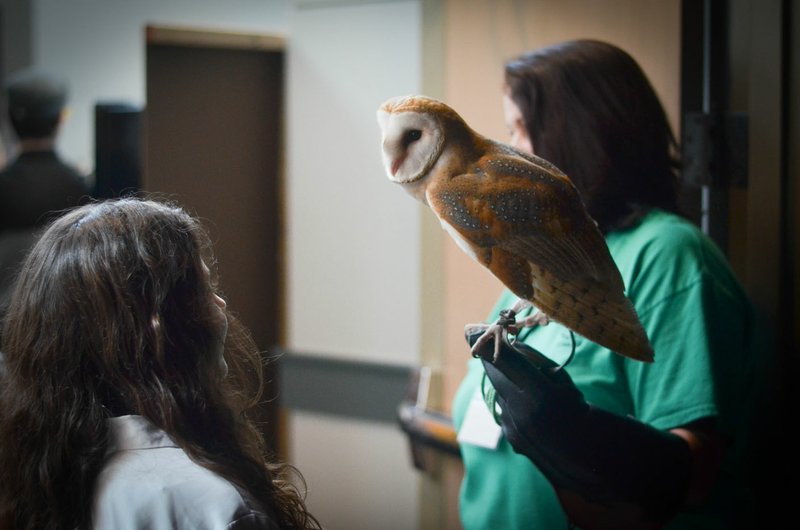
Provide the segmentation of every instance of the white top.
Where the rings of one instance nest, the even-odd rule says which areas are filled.
[[[221,529],[249,530],[277,529],[261,507],[226,479],[194,462],[162,431],[140,416],[130,415],[109,419],[111,438],[105,465],[97,479],[92,512],[93,528],[120,530],[216,530]]]

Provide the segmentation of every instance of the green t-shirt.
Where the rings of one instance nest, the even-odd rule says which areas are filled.
[[[746,525],[743,513],[751,505],[749,492],[740,476],[754,372],[754,360],[751,352],[753,321],[751,306],[720,250],[692,224],[672,214],[653,210],[634,228],[609,234],[606,241],[655,352],[654,364],[629,360],[577,335],[575,356],[566,369],[588,403],[622,415],[628,415],[659,429],[675,428],[701,418],[715,417],[722,432],[731,436],[732,442],[713,497],[706,506],[681,513],[667,528],[728,528]],[[549,482],[526,457],[514,453],[504,438],[494,450],[464,443],[460,445],[466,471],[460,494],[460,514],[465,529],[567,529],[568,523]],[[546,326],[525,330],[517,337],[559,363],[567,358],[571,348],[570,331],[555,322]],[[453,403],[455,428],[460,429],[471,397],[480,389],[484,371],[479,360],[473,359]],[[501,309],[512,307],[517,298],[506,290],[488,319],[494,321]]]

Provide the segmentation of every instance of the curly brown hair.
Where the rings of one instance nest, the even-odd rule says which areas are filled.
[[[103,465],[109,438],[107,418],[127,414],[139,414],[166,432],[196,463],[225,477],[263,503],[281,528],[320,528],[317,521],[307,510],[295,482],[304,483],[298,470],[277,461],[266,450],[264,439],[249,415],[260,398],[263,362],[249,334],[230,314],[225,353],[229,374],[221,378],[218,353],[214,353],[213,285],[204,264],[213,265],[209,240],[199,222],[179,207],[158,201],[129,198],[90,204],[64,214],[45,231],[25,261],[13,293],[4,326],[2,349],[7,369],[0,390],[0,522],[23,530],[89,527],[94,482]]]

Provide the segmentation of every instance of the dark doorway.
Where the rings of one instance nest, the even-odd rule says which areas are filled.
[[[800,222],[797,201],[800,179],[797,162],[798,130],[797,126],[800,16],[797,3],[790,0],[763,2],[752,0],[683,0],[682,80],[683,126],[684,161],[696,190],[704,187],[707,199],[702,211],[707,217],[707,232],[721,245],[753,301],[767,341],[758,361],[759,393],[755,400],[749,464],[756,495],[758,528],[776,527],[793,514],[791,491],[779,486],[795,479],[799,463],[793,447],[791,420],[796,414],[797,393],[793,390],[793,377],[797,372],[800,335]]]
[[[173,199],[199,216],[211,234],[217,259],[221,287],[230,309],[250,329],[259,348],[268,355],[271,346],[280,343],[282,324],[281,180],[282,122],[284,71],[283,39],[266,36],[148,27],[146,61],[145,158],[142,190]],[[274,449],[277,440],[277,407],[274,401],[275,389],[267,386],[263,414],[265,436]],[[268,385],[275,379],[268,368],[265,379]]]

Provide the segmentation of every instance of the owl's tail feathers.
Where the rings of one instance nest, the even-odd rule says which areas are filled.
[[[562,324],[588,339],[624,356],[643,362],[654,362],[654,353],[646,333],[631,302],[623,293],[610,290],[604,285],[589,277],[579,282],[550,283],[549,289],[535,289],[533,302],[536,306],[554,320]]]
[[[646,333],[631,302],[624,295],[621,300],[599,307],[600,314],[604,316],[605,323],[599,319],[598,326],[591,331],[597,334],[598,338],[597,342],[620,354],[639,361],[648,362],[654,362],[654,351]],[[605,344],[599,340],[601,336],[605,340]]]

